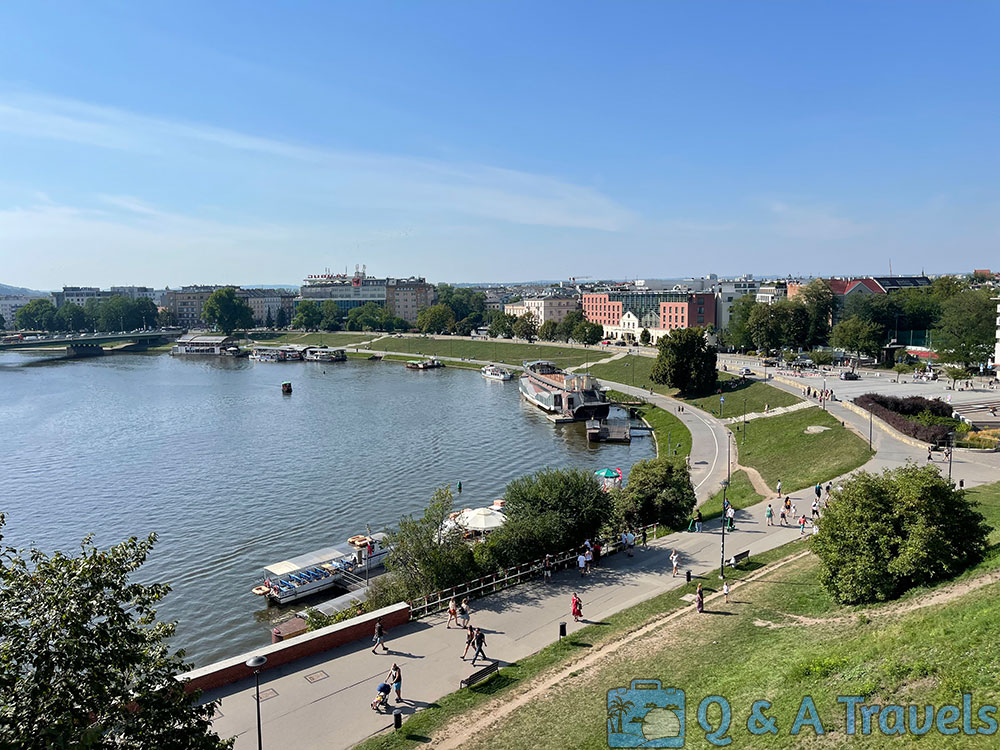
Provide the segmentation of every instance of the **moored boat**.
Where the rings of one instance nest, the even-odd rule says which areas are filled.
[[[512,375],[510,371],[493,364],[489,364],[481,368],[481,374],[485,379],[497,381],[511,381]]]
[[[420,370],[426,370],[440,368],[444,367],[444,364],[439,360],[435,358],[431,358],[424,360],[412,360],[407,362],[405,366],[409,369]]]
[[[346,361],[346,350],[326,347],[310,347],[304,351],[303,355],[304,361],[317,361],[321,362]]]
[[[564,372],[551,362],[546,361],[524,362],[525,371],[519,380],[519,388],[522,395],[526,400],[551,414],[556,414],[576,420],[608,418],[610,407],[603,392],[599,389],[596,379],[589,375]]]

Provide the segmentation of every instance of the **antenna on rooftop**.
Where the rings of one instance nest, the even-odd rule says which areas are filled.
[[[892,274],[892,269],[891,258],[889,258],[889,276],[892,277],[893,273]]]

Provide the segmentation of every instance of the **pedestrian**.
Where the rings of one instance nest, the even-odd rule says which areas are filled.
[[[930,446],[928,449],[927,457],[927,461],[930,462],[932,461],[932,449]]]
[[[735,509],[731,504],[727,512],[728,530],[733,531],[735,530]]]
[[[779,519],[779,525],[784,526],[786,525],[786,509],[784,505],[782,505],[780,510]]]
[[[641,532],[641,546],[644,551],[648,550],[647,539],[647,528],[643,525]]]
[[[591,549],[592,545],[590,539],[586,539],[584,543],[584,547],[587,549]]]
[[[459,625],[458,618],[457,609],[457,605],[455,599],[451,598],[449,602],[448,607],[449,616],[447,624],[447,628],[450,629],[452,620],[455,621],[457,626]]]
[[[582,551],[578,556],[577,561],[578,566],[581,577],[585,576],[586,570],[586,559],[585,555]]]
[[[552,576],[552,558],[551,554],[546,554],[543,560],[543,582],[550,583]]]
[[[790,516],[793,517],[797,517],[797,513],[796,506],[793,502],[790,506]]]
[[[621,533],[620,542],[622,551],[625,551],[627,554],[628,544],[627,532],[623,530]]]
[[[376,621],[372,640],[375,645],[372,650],[372,653],[376,653],[376,650],[380,645],[385,653],[389,651],[384,642],[385,636],[385,630],[380,616]]]
[[[599,539],[595,540],[593,550],[593,562],[595,567],[599,566],[601,553],[603,548],[602,544]]]
[[[782,483],[780,479],[777,481],[776,488],[777,494],[780,498],[781,495]]]
[[[723,590],[725,601],[728,604],[730,600],[729,599],[730,590],[728,582],[723,582]]]
[[[475,630],[469,624],[466,629],[466,637],[467,639],[465,649],[462,656],[462,659],[465,660],[468,651],[472,645],[474,641],[475,637]]]
[[[806,516],[803,514],[799,519],[798,523],[800,527],[800,536],[803,536],[805,534]]]
[[[471,612],[471,608],[468,597],[463,599],[463,600],[459,608],[459,613],[462,618],[465,627],[469,626]]]
[[[822,487],[820,483],[818,481],[814,488],[815,496],[818,501],[821,497],[822,491]]]
[[[574,619],[574,621],[579,622],[582,616],[582,601],[576,593],[574,593],[571,599],[571,613]]]
[[[819,506],[819,500],[814,500],[811,507],[812,513],[812,518],[814,519],[820,516]]]
[[[584,554],[585,558],[585,567],[586,573],[590,574],[593,560],[593,553],[591,548],[587,548]]]
[[[629,557],[633,556],[635,544],[636,537],[633,531],[630,529],[627,535],[628,553]]]
[[[704,609],[704,595],[701,583],[699,583],[697,587],[696,594],[696,609],[698,613],[703,613]]]
[[[472,661],[472,665],[475,666],[477,659],[481,656],[483,660],[488,660],[483,649],[485,645],[487,645],[484,633],[480,628],[476,628],[473,640],[473,644],[475,647],[474,655]]]
[[[697,509],[695,516],[695,529],[699,534],[702,530],[703,518],[700,509]]]
[[[765,512],[766,524],[768,526],[773,526],[773,510],[771,504],[768,504]]]
[[[832,483],[828,483],[825,489],[826,499],[829,500],[832,490]]]
[[[386,683],[391,684],[396,694],[396,703],[402,702],[401,691],[401,671],[397,663],[393,663],[385,679]]]
[[[672,550],[669,560],[670,559],[672,566],[672,576],[676,577],[678,573],[679,560],[679,556],[676,549]]]

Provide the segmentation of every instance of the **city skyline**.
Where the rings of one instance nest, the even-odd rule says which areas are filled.
[[[229,3],[77,7],[41,4],[0,9],[10,41],[0,53],[0,151],[6,168],[0,182],[0,239],[6,284],[51,291],[65,285],[263,283],[295,284],[303,274],[365,263],[375,273],[463,283],[569,278],[669,278],[706,275],[809,276],[888,274],[958,272],[990,265],[1000,236],[996,101],[982,94],[1000,85],[990,46],[998,9],[971,3],[908,3],[905,15],[893,4],[753,4],[629,6],[507,4],[492,6],[338,6],[305,3],[294,15],[277,8]]]

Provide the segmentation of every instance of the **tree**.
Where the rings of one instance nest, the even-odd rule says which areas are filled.
[[[48,299],[38,298],[31,301],[16,311],[15,316],[16,328],[24,330],[39,330],[48,331],[53,330],[56,319],[56,309]]]
[[[278,307],[275,323],[277,328],[285,328],[288,324],[288,314],[284,306]]]
[[[171,590],[167,584],[137,584],[130,579],[145,561],[157,537],[151,534],[145,541],[132,538],[106,550],[96,548],[88,537],[83,540],[79,555],[47,554],[37,549],[19,550],[5,545],[0,548],[0,694],[4,695],[0,717],[0,746],[42,750],[59,747],[137,750],[154,747],[203,749],[230,748],[233,742],[221,740],[212,730],[213,702],[198,707],[195,695],[187,695],[177,676],[189,668],[183,661],[183,652],[170,652],[167,641],[174,634],[175,623],[157,622],[155,606]],[[0,513],[0,531],[6,520]]]
[[[347,316],[347,328],[354,331],[367,330],[383,330],[389,328],[389,320],[393,317],[387,308],[371,301],[361,306],[350,310]],[[323,309],[325,323],[328,309],[325,302]],[[332,300],[327,300],[332,303],[337,304]],[[335,323],[337,318],[333,317]]]
[[[780,332],[780,345],[793,349],[803,348],[808,345],[808,334],[810,322],[808,312],[804,304],[796,299],[783,299],[771,305],[771,310],[776,319]]]
[[[628,481],[623,490],[615,495],[616,510],[625,525],[659,523],[675,529],[685,525],[696,502],[694,491],[685,464],[676,458],[662,456],[657,458],[644,460],[635,464],[630,471]]]
[[[896,382],[898,383],[902,375],[908,372],[914,368],[910,365],[904,362],[897,362],[892,369],[897,373]]]
[[[987,546],[989,527],[963,490],[955,490],[933,465],[920,467],[912,463],[880,474],[861,472],[846,480],[828,505],[820,521],[820,533],[811,541],[821,563],[820,581],[834,599],[843,604],[860,604],[890,600],[914,586],[927,585],[953,576],[982,558]]]
[[[494,316],[489,328],[489,335],[494,338],[503,337],[509,337],[513,336],[513,325],[516,318],[512,315],[501,312]]]
[[[867,322],[856,316],[839,322],[833,329],[831,340],[834,345],[843,349],[849,353],[854,353],[857,359],[852,364],[852,371],[862,355],[876,356],[880,350],[883,339],[878,324]]]
[[[531,343],[537,336],[538,332],[538,325],[535,317],[531,312],[527,312],[517,318],[513,324],[513,331],[514,335]]]
[[[245,300],[238,298],[235,287],[225,287],[214,291],[205,302],[202,315],[205,321],[221,330],[227,336],[231,335],[237,328],[249,328],[253,323],[253,317],[251,309]]]
[[[602,325],[584,320],[574,327],[571,338],[579,343],[587,345],[592,345],[597,343],[604,337],[604,330]]]
[[[54,325],[60,331],[74,332],[86,329],[88,320],[84,308],[73,303],[66,303],[56,311]]]
[[[272,314],[270,306],[268,306],[264,323],[265,328],[269,329],[273,328],[274,324],[274,320]]]
[[[559,334],[558,338],[565,341],[573,337],[573,333],[579,324],[586,321],[586,319],[582,311],[578,310],[571,310],[559,324]]]
[[[161,328],[169,328],[177,325],[177,319],[173,312],[166,308],[158,310],[157,319],[157,325]]]
[[[952,389],[954,390],[957,381],[961,379],[963,380],[969,378],[969,371],[965,367],[949,366],[945,366],[944,371],[946,376],[952,383]]]
[[[647,328],[643,328],[640,334],[639,343],[643,346],[649,346],[651,340],[651,336],[650,332]]]
[[[0,330],[5,330],[7,324],[6,320],[2,314],[0,314]]]
[[[319,304],[312,300],[303,300],[295,307],[295,313],[292,323],[293,327],[306,330],[310,330],[318,328],[323,318],[323,314]]]
[[[557,339],[559,335],[559,325],[553,320],[548,320],[539,327],[538,334],[538,338],[545,341],[553,341]]]
[[[746,294],[733,301],[730,308],[730,318],[727,330],[729,343],[733,348],[745,351],[755,346],[748,327],[750,317],[752,312],[760,303],[756,303],[755,294]]]
[[[807,323],[804,342],[802,346],[814,347],[828,344],[832,320],[836,304],[836,300],[828,283],[822,279],[815,279],[802,290],[801,295],[802,302],[807,314]]]
[[[455,315],[450,306],[439,303],[432,306],[423,308],[418,312],[417,321],[417,327],[424,333],[441,333],[450,330],[455,324]]]
[[[950,296],[941,303],[941,316],[938,326],[933,333],[933,348],[942,361],[959,364],[967,368],[989,361],[993,352],[996,333],[996,307],[986,289],[964,291]]]
[[[662,337],[658,344],[658,355],[649,377],[654,383],[665,384],[684,393],[696,393],[709,391],[715,385],[717,378],[717,351],[715,347],[708,345],[704,330],[699,328],[685,328],[671,331],[670,335]]]
[[[456,287],[442,283],[437,286],[437,302],[447,306],[451,309],[455,320],[460,321],[474,314],[482,315],[486,309],[486,295],[481,292],[474,292],[468,288]]]
[[[782,325],[779,312],[773,305],[757,304],[751,309],[746,327],[746,332],[755,348],[767,352],[776,349],[781,346],[783,336]]]

